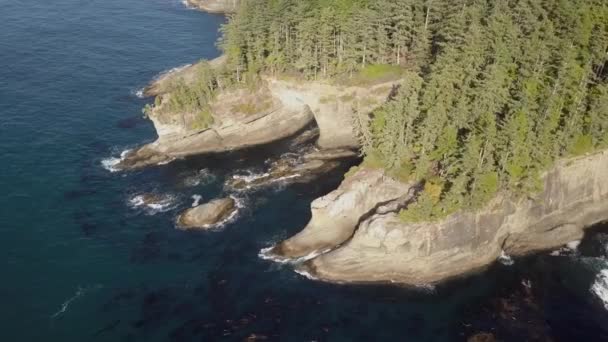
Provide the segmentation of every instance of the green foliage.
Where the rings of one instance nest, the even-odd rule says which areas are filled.
[[[371,64],[373,65],[368,65],[362,68],[351,76],[338,78],[338,82],[343,84],[350,85],[366,86],[398,80],[402,77],[405,70],[400,65],[380,64]]]
[[[161,110],[208,113],[208,105],[217,90],[233,85],[254,84],[261,73],[293,78],[326,79],[366,86],[402,78],[397,94],[370,115],[360,108],[377,100],[372,97],[358,99],[353,121],[361,142],[365,168],[383,168],[398,179],[422,181],[425,186],[417,201],[401,213],[402,218],[413,221],[439,218],[460,209],[482,206],[500,191],[526,195],[543,188],[539,175],[558,159],[608,146],[608,62],[608,6],[600,0],[432,0],[244,0],[238,11],[222,29],[222,37],[218,44],[227,57],[227,64],[219,70],[202,65],[195,83],[177,83],[167,99],[156,105]],[[257,105],[245,104],[236,110],[247,113],[258,110]],[[208,114],[201,116],[201,127],[209,124]],[[320,100],[326,104],[337,99],[329,96]],[[352,100],[347,93],[338,99],[345,102]]]
[[[577,156],[580,155],[590,152],[593,148],[593,139],[591,135],[581,135],[575,139],[573,144],[571,147],[569,152],[573,155]]]
[[[573,1],[541,0],[539,4],[522,0],[494,1],[441,1],[426,2],[413,0],[402,2],[428,9],[423,28],[415,23],[408,24],[410,57],[418,69],[404,69],[402,77],[404,81],[396,97],[378,109],[366,120],[359,120],[358,128],[367,162],[384,168],[401,178],[416,179],[427,184],[417,200],[400,214],[403,219],[415,221],[440,218],[456,210],[483,206],[501,190],[524,196],[542,190],[540,174],[559,158],[583,154],[608,145],[608,92],[606,67],[608,46],[608,6],[593,0],[577,0]],[[383,69],[369,65],[352,74],[357,75]],[[421,15],[414,10],[414,17]]]

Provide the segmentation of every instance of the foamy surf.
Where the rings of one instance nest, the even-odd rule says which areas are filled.
[[[135,89],[131,90],[131,95],[132,95],[138,98],[143,99],[145,98],[144,91],[145,88],[137,88],[139,89]]]
[[[182,182],[183,186],[187,187],[191,187],[202,186],[207,185],[213,182],[217,177],[207,169],[202,169],[193,175],[185,177]]]
[[[578,246],[579,246],[581,242],[580,240],[576,240],[568,243],[564,246],[559,249],[555,250],[550,253],[551,256],[564,256],[573,255],[578,253]]]
[[[191,206],[191,207],[195,207],[199,206],[200,203],[202,199],[202,196],[197,194],[196,194],[192,196],[193,201],[194,200]]]
[[[498,257],[498,261],[502,264],[506,266],[512,266],[514,263],[514,261],[511,256],[510,256],[503,250],[502,249],[500,256]]]
[[[102,167],[107,170],[113,173],[116,172],[121,171],[115,167],[117,165],[122,161],[123,161],[126,156],[131,150],[132,149],[128,149],[121,152],[120,157],[110,157],[102,160],[101,163]]]
[[[315,258],[332,250],[330,248],[323,250],[316,250],[304,256],[297,258],[287,258],[278,256],[271,251],[277,246],[273,244],[273,246],[261,249],[259,253],[258,252],[258,257],[264,260],[267,260],[282,264],[299,264]]]
[[[166,212],[176,208],[178,203],[177,202],[177,197],[173,195],[140,194],[132,197],[128,200],[129,206],[134,209],[143,209],[147,215],[154,215],[158,213]],[[146,199],[147,196],[154,197],[152,198]]]
[[[62,303],[60,308],[58,311],[51,315],[51,318],[56,318],[65,313],[68,309],[71,304],[78,299],[84,295],[88,291],[96,289],[101,288],[101,285],[94,285],[96,286],[84,287],[84,288],[79,286],[75,294]]]
[[[598,273],[594,282],[590,289],[591,293],[601,301],[605,309],[608,310],[608,269],[603,269]]]
[[[247,171],[240,174],[231,175],[232,181],[228,183],[227,187],[231,190],[244,192],[242,191],[249,191],[247,190],[257,189],[274,185],[283,185],[288,183],[288,181],[303,176],[300,174],[293,174],[275,178],[271,178],[271,173],[267,172],[263,173],[255,173],[251,171]],[[241,182],[245,185],[235,187],[230,184],[239,183],[237,182]]]
[[[310,280],[318,280],[318,278],[312,275],[312,274],[305,270],[301,269],[295,269],[295,273],[296,273]]]

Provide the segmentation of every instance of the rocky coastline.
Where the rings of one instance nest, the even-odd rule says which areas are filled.
[[[382,170],[363,167],[347,177],[336,190],[314,201],[311,206],[312,218],[300,233],[262,251],[263,257],[282,262],[293,262],[298,272],[319,280],[338,283],[394,283],[419,285],[439,282],[483,269],[503,255],[520,255],[556,248],[583,237],[586,228],[608,219],[608,150],[560,161],[542,176],[543,190],[534,196],[521,198],[502,192],[482,208],[474,211],[461,211],[435,222],[406,223],[399,216],[399,212],[415,200],[421,185],[412,182],[404,183],[392,178]],[[149,115],[159,137],[156,141],[126,153],[115,167],[122,171],[169,163],[175,160],[204,154],[221,153],[264,145],[290,138],[295,145],[314,142],[316,147],[295,158],[278,160],[271,165],[267,173],[255,179],[234,178],[226,184],[229,188],[242,190],[294,176],[309,181],[315,177],[336,168],[339,159],[356,157],[360,146],[354,123],[388,100],[403,81],[399,80],[368,86],[339,85],[321,81],[291,80],[265,75],[255,89],[237,88],[220,92],[210,105],[214,121],[209,127],[197,128],[195,113],[161,112],[162,102]],[[224,198],[185,211],[176,221],[182,229],[205,228],[225,219],[235,210],[233,201]],[[162,95],[163,102],[171,97],[170,86],[177,78],[187,83],[194,81],[197,63],[176,69],[154,80],[144,91],[145,96]],[[189,6],[216,13],[234,12],[239,1],[186,0]],[[252,111],[238,110],[251,103],[264,105]],[[211,66],[221,65],[225,60],[221,57],[210,62]]]
[[[228,13],[232,13],[236,11],[241,0],[184,0],[184,3],[189,7],[197,9],[211,13],[224,14]]]
[[[198,114],[166,112],[162,110],[163,103],[168,102],[171,95],[168,85],[179,79],[186,83],[191,82],[195,79],[197,64],[175,69],[154,80],[144,91],[145,96],[163,95],[162,102],[147,116],[153,123],[159,137],[156,141],[133,150],[126,154],[115,167],[121,171],[168,163],[174,160],[196,155],[228,152],[268,144],[295,136],[311,125],[318,126],[319,134],[316,144],[326,159],[335,158],[324,151],[353,154],[359,147],[354,125],[355,113],[369,113],[386,101],[401,81],[385,82],[366,87],[337,85],[328,82],[281,79],[264,75],[256,89],[238,88],[220,92],[211,104],[211,110],[214,120],[212,125],[203,129],[197,127]],[[212,66],[218,66],[225,61],[220,57],[210,62]],[[315,159],[314,155],[307,159]]]
[[[300,271],[320,280],[342,283],[390,282],[417,285],[439,282],[482,269],[496,261],[504,253],[515,256],[557,248],[584,236],[586,228],[606,220],[608,209],[608,151],[602,151],[587,156],[561,161],[543,176],[544,190],[532,198],[517,199],[505,194],[499,195],[480,210],[456,213],[438,222],[406,223],[399,218],[397,212],[381,210],[387,198],[379,196],[377,189],[393,182],[385,178],[382,185],[371,183],[378,178],[379,171],[362,170],[343,183],[335,192],[313,203],[313,218],[301,233],[279,244],[271,251],[279,257],[292,258],[313,250],[320,254],[298,266]],[[350,196],[381,205],[377,209],[364,213],[354,199],[347,205],[335,206]],[[348,223],[337,225],[326,220],[325,216],[348,218]],[[413,193],[403,187],[393,195]],[[322,205],[329,199],[333,205]]]

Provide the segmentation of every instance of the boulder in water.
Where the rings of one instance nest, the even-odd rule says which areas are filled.
[[[235,200],[229,196],[227,198],[217,199],[207,203],[187,210],[180,215],[177,219],[178,228],[186,230],[191,229],[207,229],[212,227],[212,226],[225,220],[237,210]]]

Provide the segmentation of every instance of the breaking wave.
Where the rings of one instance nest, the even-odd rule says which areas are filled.
[[[131,90],[130,94],[140,99],[144,99],[145,97],[144,93],[145,87],[141,87],[143,88],[139,88]]]
[[[330,248],[322,250],[317,250],[313,251],[306,255],[298,258],[287,258],[276,255],[271,251],[277,246],[273,244],[273,246],[261,249],[259,253],[258,252],[258,257],[264,260],[267,260],[282,264],[299,264],[304,262],[315,258],[332,250]]]
[[[120,157],[110,157],[102,160],[101,163],[102,167],[107,170],[113,173],[116,172],[121,171],[115,167],[122,161],[123,161],[126,156],[131,150],[132,149],[128,149],[126,150],[125,150],[120,153]]]
[[[132,197],[128,200],[129,206],[135,209],[143,209],[146,214],[150,215],[154,215],[158,213],[166,212],[172,210],[176,208],[178,204],[177,197],[173,195],[163,194],[165,195],[147,194],[140,194]]]
[[[207,169],[202,169],[197,172],[184,178],[182,182],[183,186],[188,187],[204,186],[209,184],[215,181],[216,176]]]
[[[314,276],[310,273],[307,271],[303,269],[296,268],[294,271],[298,274],[308,279],[313,280],[318,280],[318,278]]]
[[[193,201],[194,200],[191,206],[193,207],[197,207],[200,203],[201,199],[202,201],[202,196],[197,194],[196,194],[192,196]]]
[[[80,287],[80,285],[77,289],[77,290],[73,296],[69,298],[61,304],[61,306],[59,310],[50,316],[54,319],[58,317],[66,312],[71,304],[78,299],[84,295],[88,292],[92,290],[98,289],[102,287],[101,285],[96,285],[94,286]]]
[[[510,256],[503,250],[498,258],[498,261],[502,264],[506,266],[512,266],[514,263],[514,261],[511,256]]]
[[[581,242],[580,240],[576,240],[570,242],[564,246],[559,249],[555,250],[550,253],[551,256],[561,256],[577,254],[578,250],[578,246],[579,246]]]
[[[240,173],[234,174],[228,182],[226,187],[234,191],[246,191],[254,189],[257,189],[273,185],[285,185],[289,180],[301,177],[300,173],[286,175],[279,177],[272,177],[272,174],[268,172],[260,173],[256,173],[250,170],[247,170]],[[240,184],[242,185],[235,186],[235,184]]]
[[[590,290],[602,303],[605,309],[608,310],[608,269],[602,269],[597,275],[595,281],[591,287]]]

